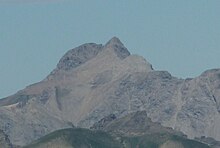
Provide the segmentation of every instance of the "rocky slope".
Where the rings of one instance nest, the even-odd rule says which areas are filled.
[[[205,136],[220,140],[220,69],[209,70],[205,72],[200,76],[193,79],[179,79],[172,76],[166,71],[157,71],[153,70],[151,64],[147,62],[144,58],[136,55],[131,55],[118,38],[114,37],[104,45],[90,43],[82,45],[69,51],[62,57],[57,66],[45,79],[38,83],[31,85],[11,96],[0,100],[0,127],[9,137],[12,143],[18,145],[25,145],[38,138],[56,130],[75,126],[88,128],[92,127],[94,123],[107,116],[113,114],[118,118],[122,117],[130,113],[143,110],[147,111],[149,118],[154,122],[158,122],[165,126],[181,131],[191,138]]]
[[[0,147],[3,148],[13,148],[11,143],[7,135],[1,130],[0,131]]]
[[[147,112],[145,111],[136,111],[138,112],[130,113],[129,114],[124,116],[125,117],[118,118],[113,114],[110,115],[105,117],[99,121],[94,124],[91,128],[93,130],[99,130],[104,131],[118,135],[125,136],[140,136],[145,135],[162,134],[166,134],[175,135],[181,137],[185,137],[187,136],[180,132],[178,132],[176,131],[171,128],[167,127],[163,127],[160,123],[152,122],[150,118],[147,116]]]
[[[67,148],[71,148],[75,147],[80,148],[88,148],[92,147],[99,148],[109,148],[107,147],[116,148],[132,148],[136,147],[141,148],[177,148],[209,148],[209,146],[205,144],[195,141],[186,139],[184,135],[180,133],[176,132],[170,128],[166,128],[157,123],[153,123],[147,116],[146,112],[142,111],[129,114],[117,120],[113,114],[102,119],[93,126],[93,130],[82,129],[78,128],[60,130],[52,133],[46,136],[41,138],[25,148],[60,148],[58,147]]]

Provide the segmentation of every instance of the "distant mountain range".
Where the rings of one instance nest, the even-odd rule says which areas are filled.
[[[65,138],[77,133],[83,136],[84,131],[88,137],[97,135],[96,143],[105,144],[99,136],[103,134],[106,140],[119,146],[124,142],[130,144],[125,137],[134,138],[137,143],[134,142],[136,147],[144,144],[142,139],[149,139],[149,133],[152,136],[156,135],[158,141],[152,142],[157,146],[173,144],[179,147],[187,147],[183,141],[186,140],[186,136],[191,139],[196,138],[199,142],[205,141],[210,144],[210,140],[216,144],[220,141],[220,69],[214,69],[206,71],[196,78],[190,79],[181,79],[174,77],[167,71],[157,71],[153,69],[151,64],[142,57],[137,55],[131,55],[127,49],[118,38],[114,37],[104,45],[92,43],[84,44],[69,51],[62,57],[54,70],[43,80],[38,83],[29,86],[13,95],[0,100],[0,128],[9,139],[13,145],[20,146],[31,144],[34,140],[48,138],[46,135],[57,130],[49,140],[53,140],[54,137],[60,139],[59,133],[66,135],[61,141],[71,147],[76,144],[71,145]],[[137,123],[143,121],[143,126],[137,126],[133,120],[127,124],[127,119],[134,118]],[[160,138],[161,131],[156,131],[160,129],[166,133],[165,139]],[[147,117],[140,120],[134,117],[143,114]],[[150,130],[148,134],[144,132],[149,125]],[[121,142],[117,141],[117,137],[122,138]],[[180,139],[181,142],[173,139]],[[151,126],[154,122],[156,126]],[[62,130],[67,128],[72,130]],[[69,138],[71,142],[74,139]],[[81,144],[86,141],[81,141]],[[197,144],[202,144],[194,141]]]

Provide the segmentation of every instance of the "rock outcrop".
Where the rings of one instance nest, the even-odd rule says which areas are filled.
[[[0,147],[5,148],[13,148],[13,147],[7,135],[1,130],[0,131]]]

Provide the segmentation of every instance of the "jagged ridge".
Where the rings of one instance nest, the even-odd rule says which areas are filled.
[[[204,136],[214,138],[220,141],[220,117],[219,113],[220,91],[220,69],[207,71],[200,76],[193,79],[179,79],[164,71],[157,71],[153,70],[151,65],[142,57],[130,54],[118,38],[113,38],[104,46],[96,44],[86,44],[71,50],[61,59],[54,73],[50,74],[45,80],[27,87],[15,94],[0,101],[0,128],[9,136],[12,143],[18,145],[23,145],[28,143],[55,130],[65,128],[76,126],[90,128],[97,121],[110,114],[114,114],[118,118],[122,117],[130,113],[142,110],[147,111],[149,117],[152,121],[161,123],[161,125],[171,127],[182,132],[191,138]]]

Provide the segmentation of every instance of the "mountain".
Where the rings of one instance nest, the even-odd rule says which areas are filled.
[[[28,146],[23,148],[45,148],[50,147],[57,148],[55,147],[70,148],[74,147],[81,148],[88,148],[92,147],[99,148],[109,148],[107,147],[116,148],[132,148],[136,147],[141,148],[169,148],[173,147],[178,148],[209,148],[209,146],[205,144],[195,141],[186,139],[186,138],[183,134],[176,132],[170,128],[166,128],[157,123],[153,123],[147,116],[146,111],[141,111],[143,112],[138,112],[129,114],[122,118],[116,119],[114,115],[111,115],[100,120],[92,130],[77,128],[59,130],[39,139]],[[99,129],[95,129],[96,126]]]
[[[104,45],[92,43],[87,43],[68,51],[61,59],[58,63],[56,68],[43,80],[35,84],[29,86],[13,95],[0,100],[0,128],[6,133],[13,144],[22,146],[30,143],[35,140],[52,132],[60,129],[76,127],[87,128],[91,128],[98,121],[112,114],[117,118],[121,118],[126,115],[138,111],[146,111],[148,116],[153,122],[157,122],[166,127],[170,127],[178,131],[182,132],[190,138],[211,137],[220,142],[220,69],[208,70],[197,77],[192,79],[181,79],[174,77],[166,71],[157,71],[153,69],[151,64],[142,57],[137,55],[132,55],[118,38],[114,37]]]

